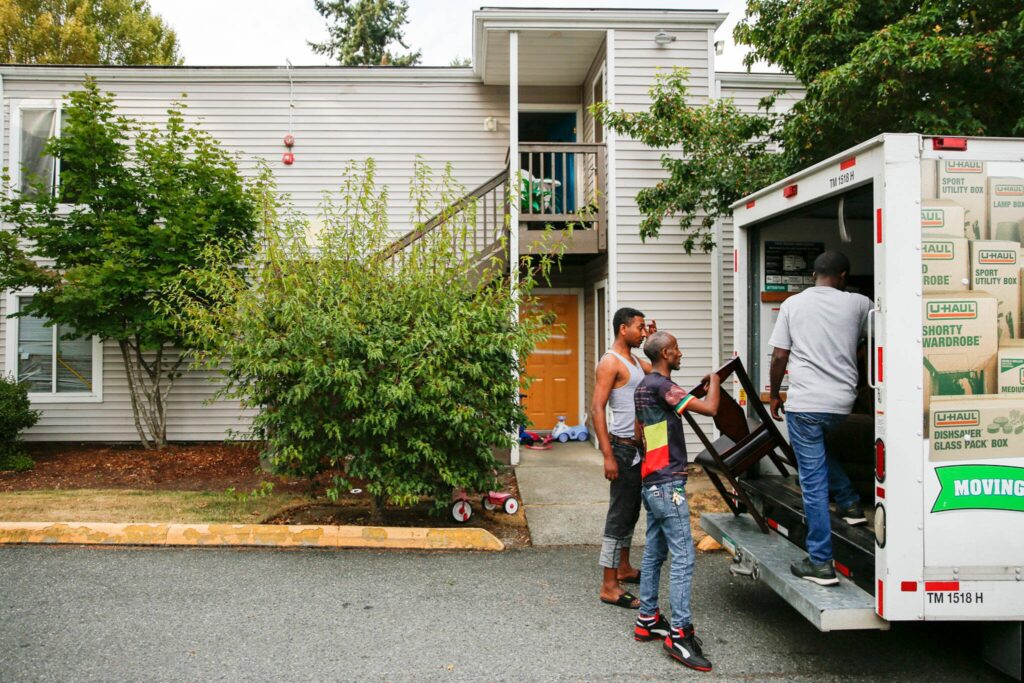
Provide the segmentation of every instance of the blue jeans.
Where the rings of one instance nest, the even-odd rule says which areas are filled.
[[[789,437],[799,468],[799,477],[808,529],[806,544],[811,561],[818,564],[831,561],[833,557],[829,505],[829,493],[841,509],[860,501],[859,497],[839,463],[826,451],[825,438],[847,418],[845,414],[785,412]]]
[[[644,615],[654,615],[658,608],[660,576],[662,565],[670,550],[672,554],[669,583],[669,595],[671,610],[671,625],[674,630],[691,624],[691,588],[695,554],[690,527],[690,513],[685,494],[685,479],[642,488],[643,503],[647,513],[646,543],[641,566],[640,599],[640,613]]]

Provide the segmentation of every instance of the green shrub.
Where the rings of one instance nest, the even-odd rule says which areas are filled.
[[[39,418],[39,412],[32,409],[28,396],[28,388],[27,384],[17,382],[12,378],[0,375],[0,470],[13,470],[20,471],[33,467],[32,459],[24,454],[19,437],[21,431],[35,425]]]
[[[219,271],[190,271],[184,291],[207,291],[207,297],[198,303],[178,291],[177,304],[190,343],[209,345],[198,357],[210,367],[226,368],[225,394],[256,411],[251,435],[265,443],[277,472],[313,477],[327,474],[333,483],[326,493],[332,498],[355,481],[363,482],[378,511],[386,504],[409,506],[428,496],[445,505],[453,489],[487,490],[495,485],[493,448],[513,446],[513,425],[526,423],[524,412],[515,399],[521,387],[516,371],[545,332],[531,315],[517,316],[519,303],[528,314],[531,268],[515,283],[508,282],[506,265],[498,259],[480,264],[465,250],[473,231],[475,210],[451,214],[447,222],[391,259],[382,256],[395,238],[387,219],[387,195],[374,183],[374,165],[349,167],[339,194],[325,199],[320,229],[313,240],[306,221],[280,207],[269,192],[261,251],[240,268],[228,259]],[[420,224],[463,195],[447,171],[437,184],[420,164],[411,190]],[[553,259],[539,256],[537,270],[545,274]]]
[[[31,457],[20,451],[20,445],[17,445],[13,451],[0,452],[0,471],[13,471],[17,472],[26,471],[32,469],[35,464]]]

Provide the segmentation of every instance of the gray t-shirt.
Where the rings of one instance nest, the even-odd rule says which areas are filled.
[[[868,312],[872,307],[871,301],[863,295],[844,292],[828,286],[815,286],[785,300],[769,342],[772,347],[789,350],[789,389],[787,393],[786,411],[849,414],[855,401],[857,380],[856,349],[865,327]]]

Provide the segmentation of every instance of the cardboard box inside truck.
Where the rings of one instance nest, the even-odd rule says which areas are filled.
[[[947,200],[923,199],[921,205],[921,224],[922,236],[926,239],[942,236],[963,238],[967,236],[966,229],[966,211],[964,207],[953,201]]]
[[[998,376],[998,394],[1021,396],[1024,400],[1024,340],[1017,339],[1000,345],[997,362]]]
[[[968,396],[964,397],[936,397],[931,403],[929,420],[930,434],[930,461],[968,460],[1000,458],[1018,458],[1024,451],[1024,397],[998,396]]]
[[[995,296],[999,303],[998,318],[999,340],[1003,341],[1020,338],[1020,314],[1021,310],[1020,297],[1020,246],[1018,242],[984,240],[971,242],[971,290],[982,291]]]
[[[962,291],[925,294],[923,316],[924,375],[924,407],[927,415],[931,398],[937,396],[963,396],[979,394],[995,394],[997,390],[996,363],[998,348],[997,317],[998,301],[987,293]]]
[[[959,237],[934,238],[926,237],[922,242],[922,283],[924,292],[961,291],[970,288],[970,256],[968,240]]]
[[[973,239],[990,239],[989,229],[986,172],[986,165],[983,161],[953,160],[941,160],[938,166],[938,198],[956,202],[966,210],[966,237]]]
[[[989,213],[990,235],[992,239],[1012,241],[1020,243],[1024,226],[1024,178],[1002,177],[989,177]]]

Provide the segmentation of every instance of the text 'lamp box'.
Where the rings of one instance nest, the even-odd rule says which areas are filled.
[[[997,360],[998,382],[998,393],[1004,395],[1014,395],[1024,398],[1024,340],[1017,339],[1000,345]]]
[[[966,210],[966,237],[973,239],[989,239],[988,224],[988,208],[986,174],[986,166],[984,161],[951,160],[941,160],[938,167],[938,198],[956,202]]]
[[[961,292],[925,293],[923,313],[924,379],[924,408],[927,415],[931,398],[937,396],[965,396],[979,394],[993,394],[997,392],[996,361],[998,349],[997,317],[998,303],[994,296],[981,292],[959,291]]]
[[[962,291],[970,288],[970,253],[968,240],[961,237],[927,237],[922,240],[922,283],[924,292]]]
[[[1008,177],[989,177],[989,215],[990,235],[992,239],[1012,241],[1020,243],[1024,229],[1024,178]]]
[[[930,461],[975,460],[998,458],[1020,458],[1024,451],[1024,397],[1002,396],[967,396],[963,397],[937,397],[931,402],[929,418]]]
[[[921,204],[921,227],[922,237],[926,239],[943,236],[948,237],[967,237],[966,226],[966,209],[956,202],[948,200],[924,199]]]
[[[971,289],[975,291],[983,291],[996,297],[999,302],[998,317],[999,341],[1019,338],[1021,326],[1020,280],[1021,272],[1019,243],[1008,241],[980,240],[971,242]]]

